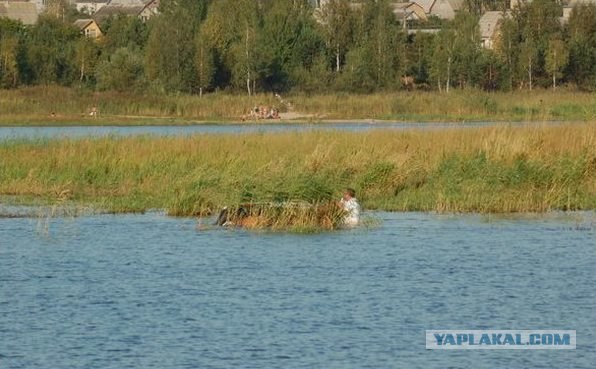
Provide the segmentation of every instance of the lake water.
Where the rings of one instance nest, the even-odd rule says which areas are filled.
[[[165,136],[186,136],[196,134],[216,133],[222,134],[306,131],[317,129],[348,131],[366,131],[376,129],[392,129],[396,130],[413,129],[440,129],[468,127],[480,127],[500,124],[507,125],[530,125],[559,124],[555,122],[543,122],[537,123],[525,122],[507,123],[485,122],[450,123],[406,123],[370,121],[371,122],[347,122],[310,124],[306,123],[277,123],[255,124],[204,124],[180,126],[169,125],[161,126],[77,126],[55,127],[33,127],[29,126],[15,127],[0,127],[0,140],[14,139],[67,138],[146,135]]]
[[[411,213],[374,213],[378,227],[309,235],[256,233],[235,229],[217,229],[187,218],[171,218],[157,212],[140,215],[91,215],[74,218],[30,218],[0,218],[0,368],[376,368],[593,368],[596,360],[596,215],[592,212],[509,218]],[[577,350],[480,350],[436,351],[424,349],[426,329],[568,329],[577,330]]]

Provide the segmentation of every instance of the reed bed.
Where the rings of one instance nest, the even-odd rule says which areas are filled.
[[[406,121],[534,121],[558,120],[596,121],[596,99],[593,94],[560,89],[554,92],[549,90],[524,91],[491,93],[477,90],[455,90],[450,93],[411,91],[362,95],[353,94],[293,95],[284,96],[282,102],[271,94],[258,94],[253,96],[213,93],[200,97],[193,95],[170,95],[160,94],[138,95],[128,93],[94,92],[85,89],[69,88],[54,86],[39,86],[10,90],[0,90],[1,124],[26,124],[49,125],[74,124],[182,124],[200,121],[240,121],[256,105],[274,106],[283,111],[292,110],[312,121],[324,120],[369,119],[380,119]],[[99,119],[93,119],[88,114],[94,105],[99,110]]]
[[[397,211],[477,212],[488,213],[596,209],[596,123],[570,123],[553,125],[515,126],[506,124],[492,127],[409,131],[377,130],[359,133],[323,131],[230,135],[198,135],[191,137],[142,137],[42,140],[14,140],[0,143],[0,194],[49,203],[74,203],[93,206],[113,212],[133,212],[156,208],[166,209],[170,215],[201,216],[217,213],[221,207],[249,203],[279,203],[296,201],[312,204],[336,202],[345,187],[354,187],[364,208]],[[325,216],[335,219],[331,213],[321,216],[311,211],[300,215],[282,216],[307,229]],[[256,223],[272,227],[274,221],[270,214]],[[287,227],[281,220],[278,227]]]
[[[221,212],[225,212],[225,222],[219,225],[227,226],[230,225],[250,229],[287,230],[304,233],[314,232],[320,230],[334,230],[343,227],[344,211],[338,206],[337,202],[331,201],[324,201],[312,203],[301,201],[287,201],[285,202],[249,203],[227,207]],[[220,220],[218,217],[218,224]]]

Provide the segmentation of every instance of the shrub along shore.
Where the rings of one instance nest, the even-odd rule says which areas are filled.
[[[177,216],[197,216],[213,214],[223,206],[235,206],[246,203],[282,203],[288,201],[317,204],[314,211],[338,199],[344,187],[355,187],[364,208],[394,211],[480,212],[542,212],[552,210],[596,209],[596,122],[549,125],[513,126],[506,124],[491,127],[433,130],[346,132],[317,131],[259,134],[219,135],[198,135],[190,137],[137,137],[45,140],[16,140],[0,142],[0,196],[16,198],[22,203],[73,204],[88,205],[114,212],[140,212],[160,207]],[[292,228],[291,224],[298,224],[298,229],[313,229],[324,215],[291,211],[292,222],[279,222],[281,228]],[[335,228],[337,223],[329,220],[324,228]],[[272,225],[271,221],[258,223]]]
[[[596,101],[594,94],[564,90],[543,90],[490,93],[478,90],[455,90],[449,93],[415,91],[369,94],[291,95],[278,98],[272,94],[260,94],[251,96],[214,93],[201,97],[194,95],[165,95],[160,94],[144,95],[109,92],[93,92],[89,90],[54,86],[39,86],[8,90],[0,90],[0,125],[103,125],[194,124],[202,122],[238,122],[249,115],[251,108],[255,106],[276,107],[281,113],[294,112],[290,115],[310,122],[333,120],[358,120],[367,119],[401,121],[563,121],[596,121]],[[97,119],[89,115],[94,106],[98,112]]]

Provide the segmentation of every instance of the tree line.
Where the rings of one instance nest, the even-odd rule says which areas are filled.
[[[71,23],[77,12],[45,12],[32,27],[4,18],[0,19],[0,88],[47,84],[85,87],[98,90],[203,94],[215,90],[242,92],[300,91],[308,93],[392,91],[407,88],[419,88],[446,91],[455,88],[479,88],[489,90],[528,89],[566,84],[596,92],[596,7],[593,3],[575,6],[566,24],[561,24],[562,6],[557,0],[535,0],[521,5],[502,21],[500,31],[492,49],[482,48],[478,21],[482,11],[498,7],[499,1],[468,0],[466,10],[458,12],[454,20],[430,22],[441,27],[434,32],[410,32],[425,25],[414,23],[403,24],[392,12],[389,0],[365,0],[360,7],[352,7],[349,0],[330,0],[327,6],[315,11],[308,0],[162,0],[159,14],[145,23],[135,17],[117,16],[101,22],[103,38],[96,40],[84,37]]]

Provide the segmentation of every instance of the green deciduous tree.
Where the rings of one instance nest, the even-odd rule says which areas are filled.
[[[321,31],[327,45],[328,49],[332,51],[334,58],[336,73],[340,71],[345,62],[345,58],[347,53],[354,43],[354,36],[356,25],[356,21],[354,12],[351,7],[349,0],[331,0],[318,9],[315,15],[320,23]]]
[[[413,87],[419,85],[448,91],[452,88],[482,87],[489,90],[556,86],[569,82],[583,89],[596,91],[596,4],[575,5],[567,26],[561,26],[561,0],[543,0],[521,1],[501,23],[494,50],[481,49],[477,16],[488,10],[505,10],[507,0],[464,0],[464,9],[452,20],[440,20],[435,17],[428,22],[411,22],[415,27],[441,28],[439,33],[403,32],[393,0],[184,0],[161,0],[160,13],[145,23],[136,17],[118,16],[102,21],[103,39],[93,42],[82,37],[70,18],[75,12],[70,0],[48,0],[46,11],[34,26],[25,26],[18,22],[0,18],[0,88],[10,88],[21,85],[58,83],[63,85],[80,84],[92,87],[96,82],[101,89],[130,90],[148,86],[160,91],[202,94],[212,90],[243,90],[250,95],[258,91],[300,90],[308,92],[397,90],[404,84]]]
[[[555,38],[549,41],[548,47],[546,51],[546,57],[545,61],[546,67],[547,72],[552,76],[553,88],[554,90],[556,88],[557,78],[561,78],[562,74],[562,70],[566,67],[567,63],[568,63],[569,53],[568,49],[565,43],[561,39]]]
[[[430,67],[430,73],[431,79],[437,83],[437,87],[441,92],[443,89],[448,93],[450,89],[453,64],[455,47],[455,40],[456,34],[454,30],[450,28],[445,28],[437,33],[434,44],[432,57]]]
[[[361,90],[395,88],[399,86],[401,76],[405,69],[405,46],[406,36],[394,15],[388,0],[367,0],[359,17],[360,22],[356,36],[357,47],[353,48],[348,55],[347,71],[349,74],[346,79],[352,89]]]
[[[554,38],[561,38],[562,31],[559,18],[562,13],[561,5],[555,0],[535,0],[531,2],[524,2],[512,12],[511,16],[504,19],[501,25],[501,36],[496,45],[497,52],[503,65],[503,70],[509,80],[509,89],[515,85],[526,86],[531,89],[537,84],[547,86],[550,75],[546,70],[545,59],[550,40]]]
[[[533,89],[534,80],[534,76],[536,72],[538,60],[538,50],[533,39],[532,38],[528,38],[522,42],[520,46],[520,54],[518,67],[521,73],[525,73],[527,77],[527,85],[530,91]]]
[[[549,40],[553,38],[560,37],[561,31],[561,25],[559,19],[562,13],[562,9],[560,3],[556,0],[533,0],[521,8],[519,15],[520,19],[521,31],[520,53],[524,59],[521,64],[528,75],[530,90],[534,84],[534,80],[538,81],[542,85],[546,86],[549,80],[545,65],[545,57],[548,46]]]
[[[211,86],[215,72],[215,64],[213,47],[209,43],[206,36],[200,31],[196,39],[196,54],[195,58],[196,62],[197,80],[197,85],[199,89],[199,95],[202,96],[205,89],[209,88]]]
[[[81,37],[75,45],[75,64],[78,70],[78,80],[81,82],[89,82],[90,78],[94,76],[94,70],[99,58],[99,47],[95,41],[86,37]]]
[[[263,18],[262,27],[258,35],[258,46],[260,58],[259,63],[259,70],[262,76],[264,87],[268,90],[284,90],[292,87],[293,74],[300,73],[303,69],[310,70],[322,49],[323,43],[313,17],[312,10],[307,0],[293,0],[295,1],[273,2],[263,10]]]
[[[217,84],[224,86],[231,82],[236,88],[245,88],[250,96],[253,92],[258,78],[257,67],[259,58],[258,53],[257,35],[261,26],[261,10],[265,4],[258,0],[221,0],[213,3],[208,12],[202,34],[213,47],[218,68],[216,74]]]
[[[500,60],[502,68],[508,83],[507,84],[509,90],[513,89],[516,73],[516,67],[518,64],[521,33],[519,28],[519,24],[516,17],[507,17],[502,20],[500,28],[500,36],[495,45],[495,50]]]
[[[36,25],[31,28],[30,33],[30,39],[28,43],[28,59],[31,70],[35,80],[39,83],[47,84],[50,83],[58,83],[66,85],[70,84],[77,76],[77,68],[74,59],[74,53],[75,45],[81,36],[79,30],[68,24],[64,23],[56,18],[44,16],[46,17],[40,17]]]
[[[486,90],[497,90],[504,82],[507,83],[507,82],[503,80],[503,68],[498,55],[494,50],[486,49],[482,51],[481,61],[480,63],[482,66],[482,78],[480,86]]]
[[[123,13],[115,16],[110,17],[101,23],[102,30],[104,34],[102,41],[104,54],[110,54],[123,47],[131,49],[143,50],[147,44],[148,34],[148,26],[137,17],[126,16]]]
[[[429,81],[429,70],[432,59],[435,35],[421,32],[410,37],[406,48],[408,55],[406,59],[407,63],[405,67],[405,75],[408,76],[414,77],[416,83],[420,83],[427,84]],[[408,85],[405,87],[413,87],[412,85]]]
[[[125,48],[120,48],[113,53],[108,59],[104,60],[97,66],[95,74],[97,81],[98,88],[102,90],[129,91],[139,91],[145,87],[146,83],[144,78],[143,63],[143,57],[140,52]]]
[[[569,51],[569,62],[566,71],[569,80],[574,81],[579,87],[596,92],[596,4],[580,4],[573,9],[569,19],[568,30],[570,50]]]
[[[161,14],[152,18],[149,27],[149,35],[146,50],[146,73],[148,78],[159,83],[168,91],[174,91],[191,92],[195,90],[197,78],[195,58],[195,38],[207,10],[209,0],[162,0],[160,7]]]
[[[0,39],[0,74],[1,80],[0,82],[2,86],[15,87],[19,81],[18,55],[19,39],[15,36],[5,36]]]
[[[460,87],[473,86],[479,83],[482,77],[482,55],[480,47],[480,34],[476,17],[468,13],[458,13],[453,21],[439,32],[435,40],[434,50],[431,65],[431,76],[436,82],[440,91],[444,87],[445,91],[449,91],[454,80]]]
[[[24,42],[26,38],[26,29],[21,22],[16,21],[5,18],[0,18],[0,87],[16,87],[21,79],[21,75],[26,63],[24,52]]]
[[[481,40],[478,22],[478,17],[468,13],[460,12],[456,16],[450,26],[454,33],[452,63],[453,69],[452,74],[454,79],[460,88],[467,87],[476,86],[481,79],[483,62],[481,50]]]

